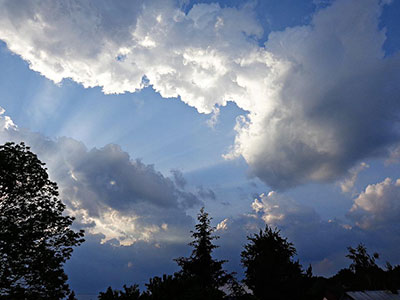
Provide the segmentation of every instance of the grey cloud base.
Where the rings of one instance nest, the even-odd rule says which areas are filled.
[[[152,165],[146,165],[139,160],[134,160],[117,145],[108,145],[100,149],[93,149],[88,151],[82,143],[70,138],[48,139],[39,134],[24,130],[19,130],[8,117],[0,116],[0,142],[14,141],[18,143],[24,141],[46,164],[49,169],[50,176],[59,186],[61,198],[67,206],[67,213],[76,217],[77,226],[85,227],[88,233],[103,235],[102,242],[111,242],[123,245],[130,245],[138,241],[150,241],[156,239],[160,241],[185,240],[193,219],[186,214],[186,209],[194,206],[198,206],[202,203],[195,194],[178,188],[173,181],[155,170]]]

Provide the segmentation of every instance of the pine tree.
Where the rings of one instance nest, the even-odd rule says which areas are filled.
[[[198,216],[198,224],[195,225],[195,231],[191,231],[191,232],[194,239],[189,245],[194,248],[190,257],[187,258],[181,257],[175,260],[181,268],[179,275],[187,280],[190,280],[199,286],[199,294],[207,294],[208,299],[217,299],[225,294],[219,289],[223,286],[233,277],[224,270],[223,269],[223,264],[227,261],[223,260],[215,260],[212,256],[212,252],[219,246],[213,245],[213,240],[220,238],[214,234],[215,228],[210,225],[211,219],[202,207]]]

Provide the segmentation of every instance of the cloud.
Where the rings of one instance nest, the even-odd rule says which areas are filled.
[[[281,196],[281,195],[273,191],[272,191],[267,194],[262,194],[252,202],[252,207],[255,212],[260,214],[265,223],[271,226],[284,225],[299,225],[307,223],[314,223],[319,221],[319,217],[313,209],[309,207],[300,205],[290,198]]]
[[[0,142],[13,141],[17,142],[24,141],[41,160],[45,162],[49,170],[50,177],[58,184],[60,191],[60,197],[67,206],[67,213],[76,217],[79,226],[86,227],[87,233],[103,235],[102,242],[111,242],[115,244],[130,245],[138,241],[183,241],[193,221],[185,212],[187,208],[198,206],[202,203],[194,194],[183,191],[171,180],[155,170],[154,165],[147,165],[138,160],[134,160],[117,145],[107,145],[100,149],[87,150],[84,144],[70,138],[60,138],[51,141],[40,134],[31,132],[27,130],[20,130],[14,125],[9,117],[4,116],[4,109],[0,118]]]
[[[400,204],[400,178],[394,181],[387,177],[384,181],[374,184],[368,185],[362,193],[355,199],[352,207],[349,212],[348,217],[355,221],[358,226],[364,229],[376,230],[382,228],[390,228],[394,232],[399,232],[400,227],[399,226]]]
[[[366,157],[386,155],[387,147],[399,141],[395,115],[399,108],[398,103],[400,92],[395,83],[399,78],[400,55],[385,58],[382,48],[385,38],[384,31],[378,29],[379,15],[382,8],[377,1],[337,1],[330,7],[319,11],[313,18],[311,25],[286,29],[282,32],[271,33],[265,45],[266,49],[281,61],[286,61],[288,65],[286,72],[279,72],[272,95],[264,98],[264,107],[259,109],[247,119],[242,119],[242,125],[237,127],[236,147],[235,151],[245,157],[256,175],[275,188],[283,188],[312,181],[329,181],[341,176],[358,161]]]
[[[395,164],[399,162],[400,156],[400,145],[395,145],[395,146],[390,148],[389,151],[389,156],[384,162],[386,166],[393,164]]]
[[[297,203],[295,200],[276,192],[271,192],[267,194],[262,194],[255,199],[251,205],[252,209],[252,213],[247,213],[222,220],[218,225],[219,229],[218,233],[221,237],[219,243],[224,250],[225,258],[229,260],[228,266],[232,268],[240,274],[244,271],[239,268],[240,261],[236,254],[243,250],[243,246],[249,242],[245,237],[258,233],[260,229],[264,229],[266,224],[273,228],[277,228],[281,231],[281,235],[293,243],[297,251],[300,262],[305,266],[312,262],[313,266],[321,266],[313,270],[319,274],[326,275],[330,275],[337,271],[339,267],[343,267],[346,248],[353,243],[354,240],[359,241],[363,235],[354,231],[344,223],[338,220],[327,221],[322,219],[315,210],[308,206]],[[329,264],[321,264],[323,260],[332,262]]]
[[[197,189],[197,193],[199,197],[200,198],[205,200],[207,199],[216,200],[216,196],[214,191],[212,189],[203,187],[204,186],[199,186]]]
[[[5,110],[1,107],[0,108],[0,129],[5,130],[13,129],[16,130],[17,128],[17,127],[13,122],[9,116],[3,115],[5,114]]]
[[[217,4],[196,4],[186,13],[172,1],[136,1],[123,4],[103,1],[48,1],[35,2],[2,0],[0,4],[0,39],[6,42],[9,49],[29,62],[30,67],[57,83],[68,77],[88,87],[101,86],[105,93],[134,92],[149,84],[164,97],[177,97],[202,113],[214,113],[229,101],[233,101],[248,114],[239,117],[236,126],[237,135],[232,150],[226,157],[243,156],[251,168],[251,172],[275,189],[282,189],[313,181],[333,181],[344,175],[361,160],[371,157],[387,155],[388,148],[398,143],[397,117],[399,106],[400,53],[386,57],[382,49],[385,38],[385,30],[379,28],[379,18],[385,2],[374,0],[338,0],[329,5],[320,5],[309,25],[287,28],[283,31],[270,33],[265,46],[258,45],[264,29],[257,23],[252,5],[239,8],[221,7]]]
[[[364,162],[362,162],[357,166],[349,170],[349,176],[339,183],[341,190],[344,193],[348,193],[352,191],[355,184],[357,180],[358,176],[358,174],[367,168],[369,168],[369,165]]]
[[[179,188],[184,189],[187,183],[186,179],[184,178],[183,173],[179,170],[173,169],[175,170],[171,170],[173,177],[175,183]]]
[[[392,205],[384,211],[386,216],[385,226],[376,226],[377,222],[368,227],[357,221],[366,219],[358,215],[369,217],[369,213],[362,209],[360,201],[356,199],[358,213],[353,209],[341,219],[325,220],[312,208],[300,203],[284,194],[276,192],[258,195],[251,205],[253,212],[236,216],[222,220],[217,226],[221,229],[217,232],[221,237],[219,243],[224,250],[225,258],[230,259],[228,265],[240,274],[242,270],[233,264],[241,264],[236,255],[243,250],[242,246],[248,242],[244,237],[257,233],[267,225],[273,228],[277,228],[281,231],[281,235],[293,243],[297,251],[297,257],[305,268],[310,262],[316,275],[330,276],[336,273],[340,268],[347,267],[351,263],[346,257],[347,247],[356,245],[361,242],[366,244],[368,248],[378,252],[384,260],[396,263],[400,260],[400,256],[395,250],[399,241],[399,235],[393,233],[398,231],[399,222],[396,218],[399,214],[397,206]],[[384,206],[382,199],[376,199],[376,194],[369,192],[374,203],[380,203]],[[398,188],[397,184],[390,182],[391,188]],[[370,203],[362,207],[371,207]],[[395,210],[390,214],[390,209]],[[396,197],[392,196],[393,202]],[[366,191],[372,188],[367,187]],[[373,214],[377,214],[376,209]]]
[[[224,220],[217,224],[216,229],[216,231],[220,231],[227,230],[228,226],[227,224],[228,220],[228,218],[225,218]]]

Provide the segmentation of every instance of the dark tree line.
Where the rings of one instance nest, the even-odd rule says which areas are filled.
[[[198,221],[192,234],[193,241],[189,244],[193,249],[190,257],[180,257],[175,260],[181,270],[173,274],[150,278],[145,290],[141,292],[138,285],[123,286],[123,290],[115,290],[110,287],[98,296],[99,300],[223,300],[281,300],[294,298],[308,300],[339,299],[345,291],[366,290],[389,290],[395,293],[400,289],[400,265],[394,266],[387,262],[384,270],[375,261],[380,258],[377,253],[370,255],[364,245],[360,243],[356,248],[349,247],[347,257],[351,262],[349,267],[341,270],[331,278],[313,277],[311,265],[306,271],[295,258],[296,250],[293,244],[283,237],[278,229],[267,226],[255,234],[247,237],[248,241],[241,253],[241,261],[245,275],[242,281],[237,280],[234,273],[227,272],[223,267],[225,260],[217,260],[213,258],[213,251],[218,247],[213,242],[219,237],[215,235],[215,228],[210,225],[211,219],[202,207],[198,216]],[[83,232],[70,229],[74,218],[63,215],[65,206],[58,197],[57,184],[50,181],[44,164],[23,144],[5,143],[0,148],[0,299],[25,300],[54,300],[61,299],[76,300],[74,292],[69,289],[63,265],[71,255],[74,247],[83,243]]]
[[[242,282],[237,281],[235,274],[226,272],[223,268],[224,261],[212,259],[212,252],[217,246],[211,242],[219,237],[213,235],[215,228],[210,226],[210,219],[207,213],[201,208],[198,218],[198,222],[192,235],[194,239],[189,245],[193,247],[192,255],[186,259],[182,257],[175,260],[182,270],[172,275],[151,278],[147,284],[145,292],[141,293],[137,284],[130,287],[125,286],[123,291],[113,290],[110,286],[106,292],[99,293],[98,300],[128,299],[135,300],[177,300],[196,299],[263,300],[284,300],[288,299],[321,300],[325,297],[332,299],[340,299],[345,291],[376,290],[390,290],[395,294],[400,287],[400,266],[394,267],[387,263],[385,271],[375,263],[379,256],[376,252],[371,256],[364,245],[360,244],[355,248],[349,247],[347,256],[351,261],[349,267],[341,270],[331,278],[313,276],[311,265],[304,271],[298,260],[294,259],[296,252],[294,245],[281,235],[278,229],[274,229],[266,225],[265,229],[254,235],[248,236],[248,241],[241,254],[241,261],[245,271],[245,276]]]

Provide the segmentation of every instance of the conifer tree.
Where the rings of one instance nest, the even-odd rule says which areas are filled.
[[[215,228],[210,225],[211,219],[205,211],[203,207],[198,215],[198,224],[195,225],[195,230],[191,232],[194,239],[189,245],[194,248],[191,255],[187,258],[181,257],[175,260],[181,268],[179,275],[187,280],[191,280],[198,286],[201,293],[207,293],[209,299],[216,299],[223,296],[224,293],[220,290],[232,277],[232,275],[227,273],[223,268],[223,264],[227,261],[223,260],[217,260],[212,257],[212,252],[219,246],[213,245],[213,240],[220,238],[214,234]]]

